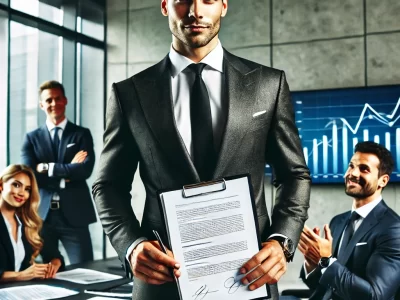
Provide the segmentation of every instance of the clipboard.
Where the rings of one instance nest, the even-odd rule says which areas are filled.
[[[169,189],[159,190],[157,193],[160,204],[159,206],[161,215],[166,228],[166,235],[168,242],[167,244],[172,251],[176,254],[176,249],[174,249],[172,239],[176,239],[176,235],[171,238],[171,231],[168,218],[170,218],[166,210],[166,205],[164,195],[172,192],[181,197],[179,205],[186,205],[186,199],[189,206],[194,201],[204,202],[211,201],[207,199],[213,198],[218,200],[223,198],[217,198],[221,195],[226,194],[228,186],[235,180],[240,180],[243,184],[245,180],[246,182],[245,186],[248,188],[248,194],[251,202],[252,220],[254,223],[254,229],[256,233],[257,247],[258,245],[257,251],[261,249],[261,241],[257,214],[252,186],[250,178],[250,174],[241,174],[239,175],[231,176],[211,181],[196,183],[182,186],[180,189]],[[266,296],[250,298],[245,298],[251,300],[271,299],[271,294],[269,286],[265,284],[265,289],[268,295]],[[180,290],[182,286],[183,282],[177,282],[178,287],[181,299],[186,300],[182,295]],[[183,241],[182,234],[180,237],[181,242],[189,243],[188,240]],[[212,299],[214,298],[207,297],[207,299]],[[263,289],[261,286],[258,290]],[[218,300],[224,298],[219,297]],[[196,223],[196,220],[191,223]],[[178,251],[181,251],[180,246]],[[201,239],[201,233],[200,235],[199,239]],[[171,230],[174,232],[177,230]],[[226,299],[232,299],[230,297]],[[251,256],[255,254],[254,252]]]

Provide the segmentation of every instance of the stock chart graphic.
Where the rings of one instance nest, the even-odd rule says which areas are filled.
[[[400,181],[400,86],[386,86],[382,87],[357,88],[334,90],[297,92],[292,93],[292,97],[297,125],[301,139],[305,158],[315,183],[343,182],[343,176],[346,171],[354,149],[355,144],[361,141],[374,141],[383,145],[390,150],[395,160],[395,169],[391,177],[391,181]]]

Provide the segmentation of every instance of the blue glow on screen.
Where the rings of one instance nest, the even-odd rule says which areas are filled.
[[[342,183],[349,162],[353,154],[354,146],[357,142],[369,140],[374,141],[383,145],[390,150],[395,161],[395,168],[390,180],[400,182],[400,86],[386,86],[384,87],[374,87],[316,91],[292,92],[292,98],[296,119],[296,124],[298,128],[306,161],[312,175],[313,183]],[[267,166],[265,170],[267,174],[271,174],[271,169]]]

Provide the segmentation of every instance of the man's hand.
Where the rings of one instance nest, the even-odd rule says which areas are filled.
[[[313,264],[317,265],[321,257],[330,257],[332,254],[332,240],[333,240],[330,229],[327,223],[324,227],[324,233],[325,237],[320,237],[318,229],[318,234],[305,225],[302,233],[300,237],[300,243],[299,248],[301,252],[305,255],[307,261]]]
[[[48,163],[39,163],[36,167],[36,171],[39,173],[47,173],[48,171],[49,166]]]
[[[266,284],[275,284],[286,271],[287,267],[287,262],[283,251],[281,246],[278,242],[274,240],[270,240],[262,244],[262,249],[247,262],[243,265],[240,271],[241,274],[245,274],[254,268],[254,270],[241,279],[242,283],[246,285],[253,281],[249,287],[250,290],[254,290]]]
[[[300,237],[300,242],[299,240],[298,248],[300,251],[304,256],[305,260],[305,264],[307,272],[309,273],[317,267],[320,259],[319,252],[315,249],[318,248],[312,245],[310,247],[307,243],[308,241],[306,236],[303,232]],[[316,235],[320,236],[320,230],[318,227],[314,227],[313,231]]]
[[[171,251],[167,250],[168,254],[163,253],[157,241],[145,241],[137,245],[130,256],[130,260],[132,271],[135,277],[150,284],[158,285],[173,281],[170,271],[171,268],[177,278],[181,275],[179,270],[180,266],[178,262],[174,259]]]
[[[75,154],[75,155],[71,162],[71,164],[78,163],[83,163],[87,156],[87,152],[82,150]]]
[[[45,278],[54,278],[57,272],[61,266],[62,264],[60,259],[56,258],[54,259],[52,259],[48,265],[49,265],[48,268],[47,273]]]

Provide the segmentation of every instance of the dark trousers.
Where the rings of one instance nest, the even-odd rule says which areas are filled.
[[[43,247],[47,247],[52,249],[57,248],[59,241],[61,241],[67,253],[70,263],[74,264],[93,260],[93,249],[89,230],[88,226],[80,227],[73,227],[68,224],[60,210],[50,210],[46,219],[43,224],[41,236],[44,242]]]

